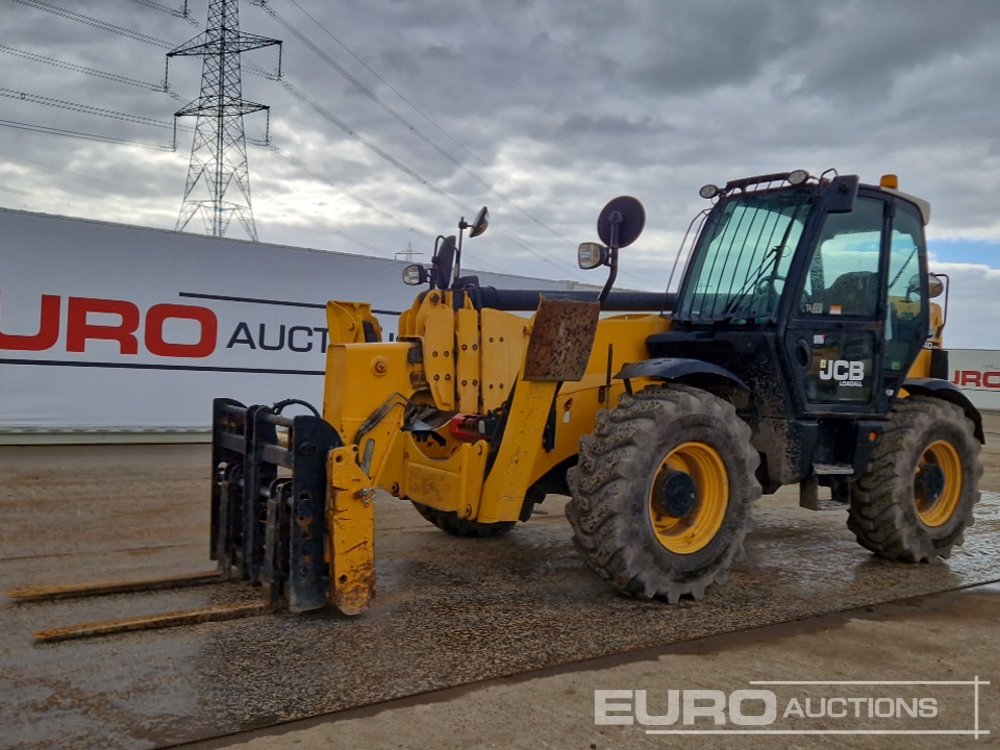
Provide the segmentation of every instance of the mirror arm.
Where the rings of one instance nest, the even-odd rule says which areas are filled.
[[[602,308],[606,301],[616,279],[618,270],[618,254],[620,242],[620,227],[624,220],[624,216],[621,211],[615,210],[609,215],[610,227],[609,256],[608,263],[610,270],[609,276],[599,296],[598,300]]]
[[[443,235],[438,235],[435,240],[434,249],[431,261],[431,269],[429,275],[429,285],[431,290],[436,289],[436,270],[438,267],[438,257],[441,241],[445,239]]]
[[[599,303],[603,307],[609,295],[617,276],[618,268],[618,249],[612,246],[609,250],[609,261],[610,271],[609,276],[602,290],[598,299]]]
[[[462,216],[458,225],[460,231],[458,239],[458,243],[455,261],[453,280],[457,280],[460,276],[462,249],[464,230],[469,226]]]

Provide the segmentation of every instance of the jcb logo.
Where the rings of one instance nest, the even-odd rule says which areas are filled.
[[[819,376],[821,380],[828,381],[833,380],[842,385],[859,383],[865,378],[865,361],[829,360],[822,359],[820,363]]]

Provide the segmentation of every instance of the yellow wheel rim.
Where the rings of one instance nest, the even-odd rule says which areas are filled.
[[[678,554],[692,554],[706,547],[715,537],[722,526],[727,511],[729,496],[728,472],[721,456],[714,448],[702,442],[686,442],[677,447],[664,458],[657,469],[650,489],[648,503],[651,525],[659,543],[669,551]]]
[[[921,521],[927,526],[937,527],[946,523],[953,517],[961,497],[963,485],[961,460],[957,450],[950,442],[938,441],[931,444],[922,455],[916,470],[915,487],[915,498],[916,508]]]

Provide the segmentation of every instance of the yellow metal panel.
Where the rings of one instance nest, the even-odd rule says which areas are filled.
[[[415,344],[404,342],[388,343],[346,344],[335,345],[328,350],[324,400],[324,419],[338,430],[345,442],[354,442],[359,427],[376,410],[397,393],[406,398],[411,394],[410,367],[407,358],[408,352]],[[396,397],[402,404],[403,398]]]
[[[918,354],[913,364],[907,374],[907,379],[917,379],[930,377],[931,367],[931,350],[927,349],[922,349]]]
[[[451,293],[433,291],[428,293],[421,304],[416,321],[417,335],[422,339],[423,361],[426,378],[437,407],[448,412],[455,409],[455,325]]]
[[[347,615],[356,615],[364,612],[375,593],[374,532],[374,492],[369,477],[359,468],[356,446],[349,446],[329,451],[327,464],[329,481],[327,509],[328,549],[327,553],[331,576],[331,601],[338,610]]]
[[[417,335],[416,326],[416,322],[420,307],[426,292],[423,292],[417,295],[410,307],[401,314],[397,332],[399,337],[408,336],[412,337]]]
[[[522,364],[530,327],[529,319],[506,312],[483,308],[481,312],[482,382],[482,409],[484,413],[497,409],[507,400]]]
[[[458,410],[463,412],[476,414],[481,413],[481,404],[479,387],[481,378],[480,369],[479,313],[473,309],[467,308],[456,311],[457,333],[456,337]]]
[[[432,458],[422,452],[411,436],[407,435],[404,442],[402,479],[400,485],[400,495],[425,505],[445,511],[456,511],[461,518],[476,518],[488,450],[486,442],[461,443],[452,455],[444,458]]]
[[[593,431],[598,410],[615,407],[625,390],[621,380],[611,380],[610,388],[606,387],[608,380],[626,364],[647,358],[646,337],[669,329],[670,320],[657,315],[624,315],[601,319],[584,378],[580,382],[563,382],[556,401],[554,449],[550,451],[543,450],[542,439],[553,391],[528,395],[528,387],[543,384],[519,382],[499,455],[485,487],[478,521],[485,522],[517,520],[527,489],[553,468],[577,454],[580,437]],[[632,382],[637,391],[649,383],[643,380]]]
[[[343,343],[358,343],[365,342],[364,324],[368,323],[380,341],[382,337],[382,331],[378,320],[373,316],[370,304],[341,301],[329,301],[327,305],[328,340],[330,344]]]
[[[484,523],[504,521],[514,521],[518,519],[525,494],[530,484],[538,478],[532,471],[542,450],[542,433],[558,383],[548,381],[521,381],[517,385],[501,446],[492,470],[485,484],[477,520]]]

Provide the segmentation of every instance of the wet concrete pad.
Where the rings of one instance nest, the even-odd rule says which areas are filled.
[[[788,495],[760,501],[745,556],[725,585],[712,589],[704,601],[673,606],[619,597],[578,561],[558,497],[547,500],[540,515],[498,540],[453,539],[426,524],[408,504],[382,497],[378,506],[378,594],[371,611],[358,619],[329,614],[301,616],[281,615],[42,646],[32,645],[31,633],[37,629],[90,620],[248,600],[255,594],[234,584],[157,594],[133,594],[43,605],[2,604],[0,616],[0,748],[146,748],[216,736],[432,690],[635,649],[780,622],[1000,579],[1000,493],[985,493],[975,525],[950,561],[924,565],[894,564],[874,558],[858,546],[845,527],[845,511],[812,512],[799,509]],[[0,528],[17,530],[0,539],[0,570],[4,587],[88,578],[191,572],[205,568],[207,523],[200,493],[167,494],[158,481],[146,492],[140,475],[98,482],[108,504],[127,497],[129,512],[117,524],[86,513],[95,498],[60,486],[61,510],[25,515],[14,484],[0,490]],[[172,456],[182,469],[202,458],[195,448]],[[135,545],[154,537],[159,523],[169,544],[156,547]],[[47,509],[45,493],[35,486],[33,501]]]

